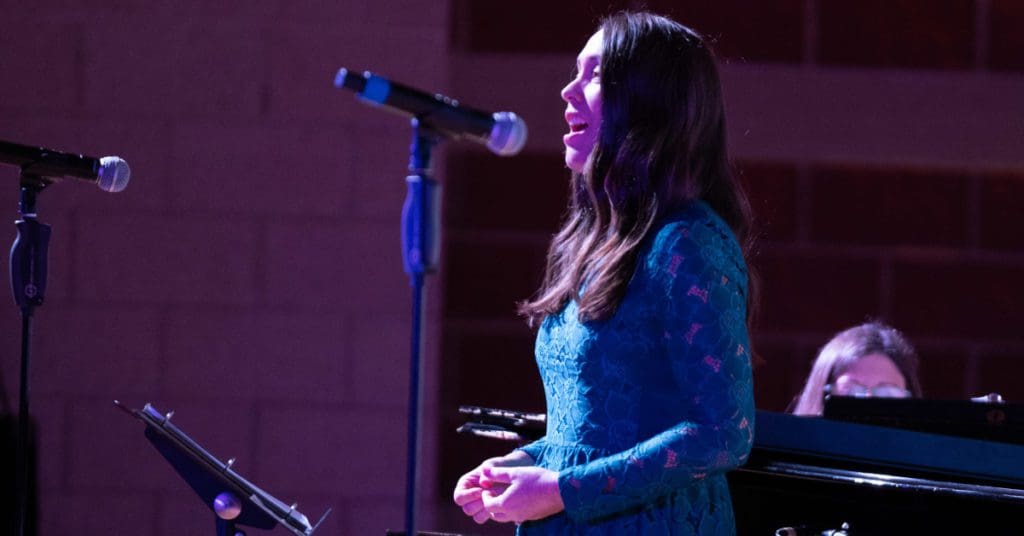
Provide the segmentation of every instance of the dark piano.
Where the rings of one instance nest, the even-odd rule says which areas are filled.
[[[754,447],[747,464],[729,475],[739,535],[774,534],[780,527],[794,527],[792,534],[822,534],[848,524],[850,536],[881,535],[935,535],[958,534],[979,535],[1024,534],[1024,447],[1021,443],[1021,406],[945,401],[877,401],[838,399],[839,410],[828,418],[810,418],[758,411]],[[835,418],[856,419],[862,423],[840,421]]]
[[[836,398],[826,403],[827,418],[811,418],[759,411],[756,418],[754,447],[746,465],[728,474],[739,535],[772,535],[785,526],[794,530],[778,534],[854,536],[901,535],[1024,535],[1024,406],[953,401]],[[460,432],[524,443],[543,434],[544,415],[469,406],[460,409],[470,420]],[[850,529],[840,532],[845,522]]]

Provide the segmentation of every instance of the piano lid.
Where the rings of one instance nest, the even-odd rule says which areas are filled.
[[[796,416],[758,410],[755,423],[755,448],[762,451],[785,453],[833,460],[837,462],[889,467],[1008,483],[1017,486],[1024,486],[1024,446],[869,425],[829,420],[824,418]]]
[[[826,396],[823,415],[828,419],[904,429],[939,434],[1024,445],[1024,404],[1002,402],[1001,397],[995,396],[1000,402],[994,402],[983,396],[980,400],[950,400],[932,399]]]

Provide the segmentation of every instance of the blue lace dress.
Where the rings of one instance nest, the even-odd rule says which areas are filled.
[[[547,435],[523,448],[539,466],[557,471],[564,512],[519,526],[518,535],[559,534],[730,535],[736,532],[725,472],[745,462],[752,443],[754,410],[748,336],[745,325],[747,274],[741,251],[728,226],[704,203],[696,202],[666,220],[641,249],[634,275],[614,315],[603,321],[580,323],[575,302],[543,321],[536,342],[536,356],[544,385],[548,410]]]

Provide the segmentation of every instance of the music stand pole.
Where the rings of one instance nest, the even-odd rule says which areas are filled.
[[[416,493],[418,477],[417,461],[419,456],[421,411],[421,357],[423,345],[424,307],[423,292],[426,274],[437,269],[440,187],[431,177],[430,169],[432,149],[442,139],[440,135],[417,120],[412,119],[413,139],[411,144],[407,196],[403,205],[402,224],[403,262],[405,270],[409,275],[412,294],[412,316],[410,346],[407,451],[406,501],[405,506],[405,535],[415,535]]]
[[[26,516],[29,500],[28,478],[31,461],[29,453],[30,422],[29,403],[30,385],[29,380],[31,321],[34,308],[42,305],[45,293],[47,270],[47,256],[50,227],[38,221],[36,207],[37,196],[51,182],[42,177],[22,171],[20,178],[21,187],[19,203],[19,212],[21,219],[15,222],[18,232],[10,253],[10,270],[11,286],[15,301],[21,312],[22,322],[20,385],[18,425],[18,438],[16,446],[16,498],[15,535],[21,536],[25,534]]]

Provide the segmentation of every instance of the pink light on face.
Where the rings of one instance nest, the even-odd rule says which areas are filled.
[[[896,389],[907,389],[906,381],[899,369],[887,355],[877,353],[863,356],[839,374],[834,382],[836,394],[845,395],[850,393],[857,389],[871,389],[886,386],[890,386]]]
[[[567,166],[575,172],[582,172],[590,155],[597,143],[602,117],[601,110],[601,97],[600,64],[603,47],[603,32],[599,30],[589,39],[577,58],[576,76],[561,90],[561,97],[567,103],[565,117],[570,131],[562,138],[566,149],[565,161]]]

